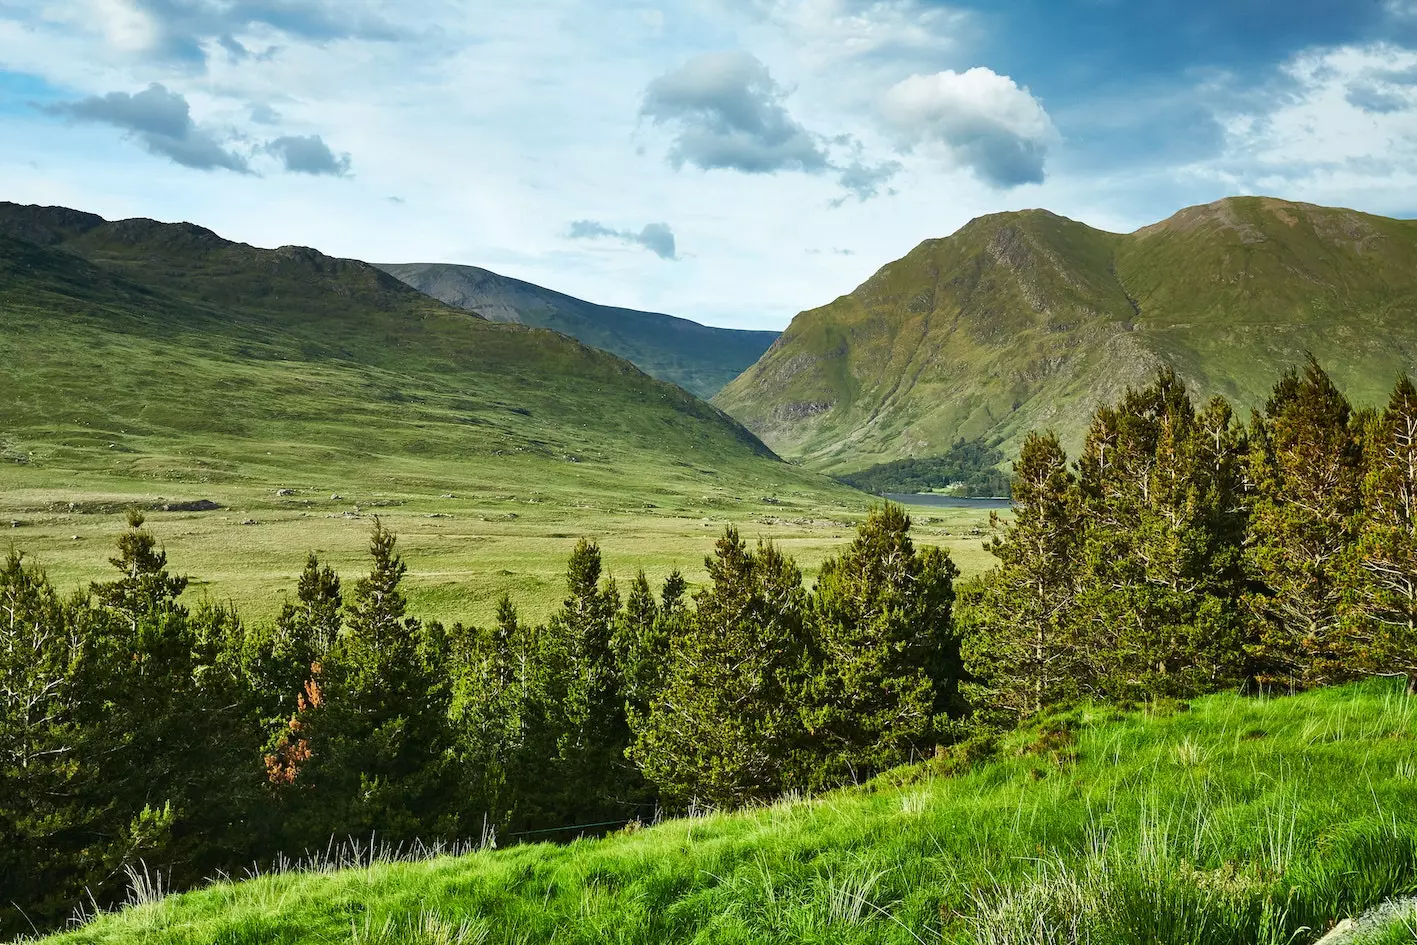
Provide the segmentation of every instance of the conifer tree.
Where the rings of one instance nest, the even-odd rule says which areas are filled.
[[[1238,463],[1240,443],[1227,403],[1214,399],[1199,416],[1173,370],[1164,368],[1150,387],[1129,391],[1118,406],[1098,409],[1079,461],[1082,548],[1076,632],[1085,688],[1100,696],[1128,701],[1157,695],[1188,696],[1223,686],[1240,675],[1244,664],[1244,628],[1239,603],[1245,583],[1240,558],[1246,521]]]
[[[1368,425],[1363,499],[1364,515],[1354,562],[1356,570],[1351,603],[1341,639],[1341,653],[1348,667],[1358,672],[1377,675],[1406,676],[1409,691],[1417,692],[1417,389],[1406,375],[1398,379],[1385,411]]]
[[[681,807],[693,803],[730,807],[773,796],[797,780],[810,673],[809,642],[805,621],[806,597],[799,568],[769,542],[752,551],[730,525],[706,562],[710,584],[695,595],[696,612],[672,642],[669,672],[629,753],[670,804]]]
[[[11,552],[0,566],[0,886],[6,890],[0,901],[0,937],[31,931],[30,921],[46,924],[65,916],[85,883],[96,883],[101,877],[92,875],[93,862],[83,863],[83,851],[90,845],[97,811],[78,801],[78,788],[91,770],[78,748],[73,709],[81,694],[74,690],[76,609],[60,600],[46,576],[36,568],[25,565],[17,552]]]
[[[970,703],[984,717],[1023,718],[1077,694],[1080,659],[1073,626],[1073,610],[1078,592],[1079,508],[1076,480],[1068,470],[1066,454],[1055,435],[1028,435],[1013,474],[1014,519],[1005,527],[995,513],[992,520],[997,534],[987,546],[1000,564],[969,590],[968,605],[961,613],[964,666],[972,681],[963,688]]]
[[[485,815],[496,825],[520,824],[524,797],[543,788],[544,769],[532,770],[534,763],[528,756],[527,734],[531,718],[533,693],[529,685],[536,643],[531,628],[521,623],[515,604],[505,593],[499,601],[495,622],[487,629],[455,627],[451,639],[454,684],[451,710],[470,817]]]
[[[1311,356],[1302,375],[1292,370],[1280,379],[1262,414],[1257,414],[1252,426],[1249,474],[1255,488],[1252,568],[1265,589],[1252,600],[1263,622],[1254,653],[1262,680],[1281,685],[1308,685],[1340,680],[1349,674],[1343,663],[1341,636],[1342,601],[1348,589],[1362,505],[1362,458],[1360,444],[1351,425],[1351,406]]]
[[[623,688],[627,717],[632,727],[644,718],[654,694],[660,687],[669,655],[669,636],[657,602],[644,572],[640,571],[630,586],[624,609],[619,618],[612,644]]]
[[[252,683],[245,670],[247,640],[244,626],[232,608],[207,604],[192,613],[177,600],[188,580],[168,572],[167,559],[140,513],[132,512],[118,541],[119,555],[111,561],[121,575],[115,581],[91,585],[97,603],[79,623],[76,684],[84,696],[74,709],[84,736],[79,750],[94,761],[87,802],[104,811],[104,823],[96,829],[104,838],[109,874],[121,874],[121,865],[141,857],[180,884],[198,880],[216,865],[247,854],[254,838],[244,822],[259,795],[261,733]]]
[[[890,503],[871,510],[845,553],[824,562],[812,595],[811,622],[818,663],[811,733],[819,780],[861,779],[894,765],[932,753],[949,709],[957,709],[957,689],[961,672],[958,641],[952,624],[953,580],[958,572],[947,554],[934,547],[917,550],[909,537],[910,519],[901,506]]]
[[[544,754],[537,768],[543,780],[541,819],[554,825],[610,819],[638,803],[643,789],[638,774],[623,756],[630,739],[622,684],[612,642],[619,619],[620,597],[613,579],[602,582],[602,562],[598,544],[582,539],[572,552],[567,565],[567,595],[540,635],[536,657],[536,696],[540,702],[539,733],[533,740]]]
[[[407,602],[400,586],[408,568],[396,551],[396,537],[376,518],[370,541],[371,572],[357,583],[345,608],[345,626],[296,721],[309,753],[285,793],[294,829],[306,844],[322,843],[332,835],[380,833],[391,840],[455,834],[457,825],[452,744],[448,718],[450,690],[446,669],[435,662],[441,628],[406,616]]]

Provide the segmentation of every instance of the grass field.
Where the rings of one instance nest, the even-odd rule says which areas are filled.
[[[1110,708],[1083,708],[1044,719],[1004,740],[993,758],[970,765],[962,754],[894,772],[870,784],[813,798],[788,798],[764,809],[673,821],[610,838],[561,846],[532,845],[415,862],[376,862],[352,869],[291,871],[163,899],[142,883],[139,903],[48,941],[58,945],[321,943],[859,943],[1269,945],[1313,942],[1337,920],[1417,890],[1417,702],[1395,685],[1376,683],[1272,700],[1221,696],[1125,714]],[[1378,941],[1410,943],[1400,915]]]
[[[497,491],[460,471],[431,464],[422,471],[429,485],[420,492],[395,484],[360,483],[352,475],[285,476],[260,485],[156,484],[91,473],[61,473],[33,467],[0,465],[0,554],[13,547],[44,567],[62,589],[107,578],[114,537],[124,527],[125,509],[207,499],[222,506],[214,511],[148,511],[149,524],[166,546],[173,568],[194,578],[185,600],[234,600],[249,619],[269,619],[292,590],[307,551],[315,551],[351,579],[365,570],[368,535],[376,514],[397,532],[410,569],[408,584],[415,614],[447,621],[488,621],[502,593],[510,594],[525,616],[541,620],[560,602],[567,556],[581,536],[600,541],[609,571],[625,583],[641,568],[656,581],[677,567],[694,583],[703,575],[703,560],[726,523],[736,524],[747,537],[771,538],[796,557],[811,580],[822,559],[846,543],[871,500],[843,491],[771,493],[769,481],[760,492],[705,485],[694,495],[662,489],[618,495],[609,483],[560,481],[535,489],[514,474]],[[912,508],[917,541],[944,546],[968,574],[984,569],[992,560],[981,544],[988,513],[966,509]]]

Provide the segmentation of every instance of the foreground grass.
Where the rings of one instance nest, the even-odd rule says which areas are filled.
[[[340,872],[288,872],[139,904],[46,942],[59,943],[530,943],[793,942],[896,943],[1280,943],[1313,941],[1336,920],[1417,888],[1417,702],[1390,685],[1373,684],[1273,700],[1213,697],[1181,710],[1120,713],[1099,707],[1054,717],[1006,739],[994,759],[971,767],[948,757],[866,785],[745,813],[678,820],[622,836],[561,846],[532,845],[417,863],[381,863]]]

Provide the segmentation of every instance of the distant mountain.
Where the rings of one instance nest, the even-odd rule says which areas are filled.
[[[714,399],[781,454],[821,469],[845,473],[896,459],[944,454],[956,440],[982,438],[1012,453],[1030,428],[1053,428],[1075,447],[1096,404],[1115,400],[1128,385],[1143,385],[1162,364],[1173,366],[1198,398],[1222,393],[1243,411],[1262,404],[1279,373],[1312,351],[1352,399],[1371,404],[1385,399],[1398,372],[1417,370],[1417,222],[1265,198],[1234,198],[1187,210],[1129,235],[1106,233],[1039,209],[977,218],[948,238],[927,241],[830,305],[800,314],[764,356]]]
[[[0,204],[0,461],[144,480],[259,482],[344,476],[365,483],[412,483],[418,488],[556,489],[638,495],[703,495],[706,481],[754,495],[794,489],[834,489],[817,477],[781,463],[756,437],[716,408],[622,360],[554,332],[491,322],[433,300],[373,266],[296,246],[267,250],[228,241],[201,227],[140,219],[112,222],[70,210]]]
[[[417,263],[381,266],[386,271],[419,290],[450,305],[497,322],[510,322],[551,329],[629,360],[650,375],[676,384],[706,400],[759,358],[778,337],[778,332],[714,328],[673,316],[599,305],[473,266]]]

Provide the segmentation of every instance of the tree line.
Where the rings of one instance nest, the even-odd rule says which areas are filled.
[[[1313,362],[1285,376],[1246,426],[1219,397],[1197,408],[1172,372],[1096,413],[1079,458],[1071,464],[1054,435],[1030,435],[1013,470],[1014,514],[995,520],[993,571],[956,586],[957,570],[945,551],[911,541],[909,516],[897,505],[875,508],[809,589],[794,561],[770,542],[749,543],[730,526],[706,558],[708,580],[694,591],[677,571],[656,589],[641,572],[624,588],[605,574],[598,545],[582,540],[568,559],[565,598],[545,623],[528,624],[505,597],[489,626],[446,626],[409,615],[395,536],[375,521],[368,574],[350,585],[312,554],[277,620],[248,625],[230,605],[181,603],[185,585],[138,513],[118,540],[114,578],[67,597],[13,551],[0,567],[0,922],[9,934],[55,925],[82,900],[106,905],[122,897],[126,868],[140,861],[162,871],[172,889],[371,832],[391,842],[476,837],[491,823],[502,839],[568,836],[696,807],[729,807],[863,780],[974,734],[1079,698],[1134,702],[1235,688],[1288,690],[1376,674],[1417,679],[1417,393],[1403,377],[1384,410],[1354,410]]]

